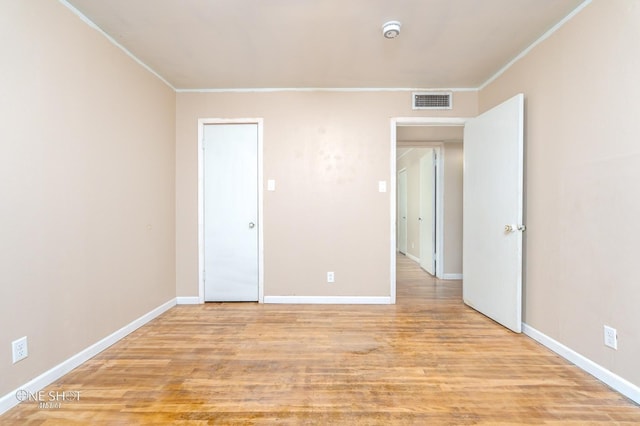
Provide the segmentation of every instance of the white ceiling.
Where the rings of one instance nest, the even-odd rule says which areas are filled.
[[[585,0],[104,0],[65,0],[177,89],[288,88],[477,88]],[[381,27],[387,20],[399,20],[403,24],[400,36],[393,40],[383,39]]]

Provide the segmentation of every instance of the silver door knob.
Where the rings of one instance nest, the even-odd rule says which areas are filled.
[[[505,228],[504,229],[506,233],[509,233],[514,231],[514,229],[512,225],[505,225]]]
[[[251,222],[249,224],[249,228],[251,229],[255,227],[255,223]]]

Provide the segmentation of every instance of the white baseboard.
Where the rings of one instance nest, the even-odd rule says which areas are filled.
[[[419,264],[420,263],[420,259],[417,257],[407,252],[406,257],[415,262]]]
[[[264,296],[264,303],[295,304],[391,304],[391,297],[369,297],[335,296]]]
[[[445,273],[442,279],[447,280],[462,280],[463,278],[463,274],[461,273]]]
[[[190,297],[176,297],[177,305],[186,305],[201,304],[200,298],[197,296],[192,296]]]
[[[528,325],[523,322],[523,333],[540,343],[546,347],[606,384],[615,390],[637,403],[640,404],[640,387],[628,381],[571,349],[559,342]]]
[[[108,336],[71,357],[54,367],[4,396],[0,397],[0,415],[17,405],[19,402],[16,396],[16,391],[23,390],[32,393],[38,392],[61,377],[139,328],[176,305],[176,299],[174,298],[135,320]]]

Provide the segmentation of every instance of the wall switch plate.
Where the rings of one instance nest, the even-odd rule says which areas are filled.
[[[605,325],[604,328],[604,344],[609,347],[614,349],[617,350],[617,333],[616,329]]]
[[[387,191],[387,182],[385,181],[379,181],[378,184],[378,188],[379,192],[383,193]]]
[[[276,183],[274,179],[268,179],[267,182],[267,191],[275,191]]]
[[[21,360],[28,356],[28,345],[27,338],[26,336],[12,342],[12,355],[13,363],[16,363]]]
[[[327,282],[330,283],[334,283],[335,281],[335,276],[334,272],[327,272]]]

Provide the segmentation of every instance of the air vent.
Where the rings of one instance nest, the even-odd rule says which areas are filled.
[[[437,110],[452,109],[452,92],[413,92],[412,96],[413,100],[413,110],[420,110],[425,109],[428,110]]]

